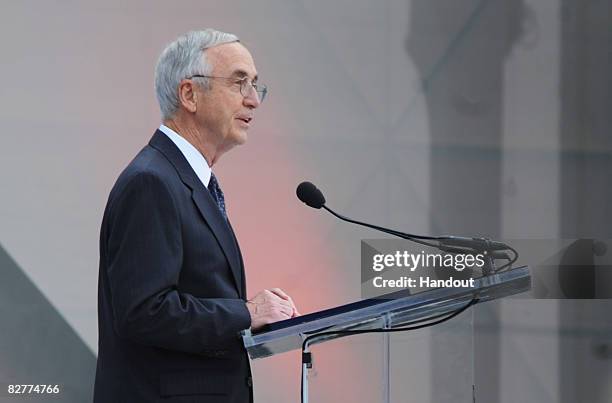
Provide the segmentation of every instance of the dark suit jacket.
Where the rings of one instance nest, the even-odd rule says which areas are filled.
[[[178,148],[164,133],[157,131],[150,141],[120,175],[109,196],[101,228],[98,301],[99,347],[94,396],[94,403],[188,402],[241,403],[252,401],[252,394],[249,361],[238,335],[239,331],[250,326],[250,316],[245,304],[246,292],[242,257],[232,229],[224,219],[207,189],[200,181]]]

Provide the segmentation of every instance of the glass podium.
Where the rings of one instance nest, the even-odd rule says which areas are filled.
[[[472,403],[476,400],[474,373],[474,337],[473,333],[474,311],[480,304],[528,291],[531,287],[531,277],[527,265],[474,279],[473,287],[459,288],[435,288],[412,295],[405,291],[400,291],[377,298],[364,300],[270,324],[256,332],[242,331],[243,342],[251,359],[260,359],[293,350],[301,350],[304,346],[306,352],[312,354],[316,363],[317,349],[311,347],[342,337],[347,341],[356,339],[342,332],[358,333],[378,329],[399,329],[423,325],[443,320],[453,313],[463,310],[458,316],[429,328],[417,331],[382,333],[367,337],[370,342],[367,355],[372,368],[376,368],[377,375],[351,386],[355,388],[368,387],[367,383],[375,384],[379,402],[422,402],[427,401]],[[303,401],[308,401],[308,373],[312,371],[311,366],[303,360]],[[432,359],[444,361],[444,371],[431,372],[429,363]],[[317,379],[335,374],[326,374],[325,368],[316,368]],[[316,389],[317,381],[310,386]]]

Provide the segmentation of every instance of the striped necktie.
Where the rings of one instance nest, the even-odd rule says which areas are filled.
[[[216,203],[223,217],[227,222],[227,215],[225,205],[224,195],[221,189],[218,181],[215,175],[211,172],[210,180],[208,185],[208,189],[212,197]]]

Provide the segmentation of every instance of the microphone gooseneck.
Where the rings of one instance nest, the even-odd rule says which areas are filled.
[[[304,181],[297,186],[296,192],[297,198],[310,207],[317,209],[323,208],[336,217],[343,221],[377,230],[381,232],[396,236],[410,241],[439,249],[451,253],[463,253],[486,252],[493,258],[509,260],[510,262],[501,267],[499,270],[512,265],[518,258],[518,252],[510,246],[502,242],[490,240],[486,238],[474,237],[442,236],[426,236],[407,233],[359,221],[354,220],[337,213],[325,205],[326,200],[320,189],[310,182]],[[513,259],[500,251],[512,251],[514,255]]]

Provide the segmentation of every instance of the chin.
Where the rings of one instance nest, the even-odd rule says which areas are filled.
[[[237,145],[241,145],[247,142],[248,136],[246,131],[243,132],[239,133],[238,134],[234,136],[236,146]]]

